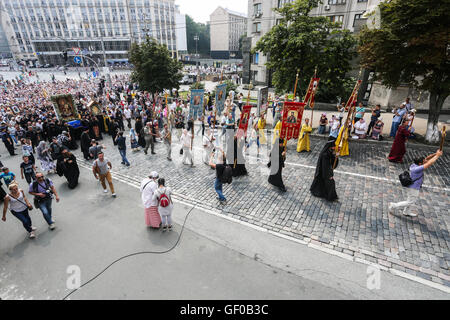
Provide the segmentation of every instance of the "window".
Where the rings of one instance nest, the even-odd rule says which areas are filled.
[[[364,14],[355,14],[354,18],[353,27],[355,26],[356,21],[362,19],[362,15]]]
[[[346,4],[346,0],[328,0],[328,3],[329,5],[333,5]]]
[[[252,63],[255,64],[259,64],[259,54],[258,52],[254,54],[253,53],[252,59]]]
[[[329,16],[331,22],[339,23],[343,23],[344,17],[344,15],[336,15],[334,16]]]
[[[366,2],[369,0],[357,0],[358,3]]]
[[[260,3],[256,4],[254,4],[254,7],[253,12],[255,16],[261,15],[262,13],[262,4]]]
[[[253,28],[252,32],[254,33],[261,32],[261,23],[259,22],[257,23],[253,23]]]
[[[293,2],[293,0],[278,0],[278,8],[282,8],[285,4]]]

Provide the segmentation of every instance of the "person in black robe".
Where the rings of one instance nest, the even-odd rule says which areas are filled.
[[[106,133],[105,122],[104,123],[104,118],[102,114],[100,114],[96,116],[96,118],[99,124],[100,132],[102,133]]]
[[[233,177],[243,176],[248,174],[245,165],[245,160],[243,154],[243,150],[244,144],[242,138],[238,138],[236,134],[234,137],[234,163],[232,167],[233,173]]]
[[[313,182],[310,188],[312,194],[317,197],[324,198],[329,201],[333,201],[338,199],[335,187],[335,183],[333,171],[333,166],[336,158],[335,151],[335,143],[332,141],[328,141],[325,145],[319,156]],[[338,158],[336,162],[336,168],[338,163]]]
[[[91,158],[89,152],[90,145],[91,143],[91,139],[88,133],[90,131],[87,129],[85,129],[81,135],[80,141],[81,149],[82,152],[85,160],[89,160]]]
[[[116,121],[117,120],[112,120],[110,123],[111,135],[114,145],[117,145],[117,142],[115,141],[119,131],[119,126]]]
[[[285,164],[284,165],[285,160],[286,152],[283,145],[285,141],[282,139],[278,139],[278,144],[274,142],[270,155],[270,162],[267,164],[270,169],[270,175],[268,179],[269,183],[279,188],[281,191],[286,192],[286,189],[283,182],[282,177],[282,170]]]
[[[96,117],[92,116],[90,119],[90,125],[92,129],[92,132],[95,140],[96,139],[98,141],[103,139],[100,129],[100,125]]]
[[[78,181],[80,172],[77,163],[76,158],[73,154],[69,152],[67,148],[63,148],[61,154],[58,158],[57,165],[57,174],[61,176],[64,175],[68,182],[69,189],[74,189],[78,185]]]
[[[140,116],[136,118],[135,125],[135,131],[138,136],[138,144],[143,148],[145,148],[146,144],[145,139],[143,134],[141,134],[142,129],[143,129],[142,119]]]

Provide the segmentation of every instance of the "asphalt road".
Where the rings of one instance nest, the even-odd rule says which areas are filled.
[[[233,221],[194,208],[189,217],[179,245],[171,252],[164,254],[143,254],[126,259],[114,265],[94,281],[73,294],[69,299],[424,299],[449,299],[448,293],[381,271],[379,289],[368,290],[368,265],[356,263]],[[105,194],[87,169],[81,169],[80,185],[74,190],[68,190],[66,180],[51,174],[62,200],[59,204],[54,203],[54,217],[58,227],[53,231],[48,230],[41,214],[34,209],[31,214],[34,225],[38,228],[36,239],[30,241],[20,223],[8,213],[7,222],[0,222],[0,299],[61,299],[71,291],[66,287],[68,266],[78,266],[81,271],[81,284],[86,282],[113,261],[121,256],[140,251],[163,251],[173,246],[181,232],[181,224],[191,207],[177,202],[174,210],[175,230],[167,233],[147,229],[144,224],[143,210],[138,189],[122,182],[114,181],[118,197],[114,200],[109,194]],[[13,158],[2,154],[1,161],[17,174],[19,156]],[[21,187],[25,188],[25,182],[19,178]]]

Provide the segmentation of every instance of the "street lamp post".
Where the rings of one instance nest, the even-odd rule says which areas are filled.
[[[194,41],[196,41],[196,57],[198,54],[198,46],[199,36],[197,35],[194,36]]]

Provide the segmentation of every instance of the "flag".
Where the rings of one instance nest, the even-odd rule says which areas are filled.
[[[205,90],[203,89],[198,89],[196,90],[191,90],[189,114],[192,119],[195,119],[199,117],[203,112],[203,106],[204,94]]]
[[[320,80],[320,78],[313,78],[315,77],[311,78],[306,95],[303,102],[307,105],[315,94],[317,90],[318,85]],[[314,106],[310,107],[313,108],[313,107]]]
[[[288,140],[293,139],[298,139],[303,114],[304,110],[306,104],[302,102],[285,102],[284,104],[283,111],[282,126],[280,134],[280,138]]]

